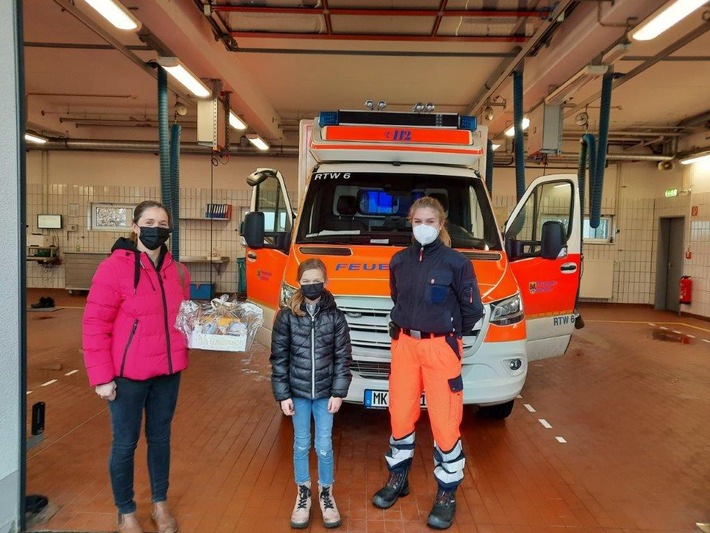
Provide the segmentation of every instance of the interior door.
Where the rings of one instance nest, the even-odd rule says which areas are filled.
[[[683,253],[685,222],[684,217],[674,217],[670,218],[661,218],[659,222],[659,245],[658,276],[662,278],[657,291],[664,290],[660,296],[662,305],[658,305],[659,294],[657,294],[657,303],[656,308],[678,312],[680,308],[679,300],[680,294],[679,282],[683,272]]]
[[[574,328],[576,298],[580,280],[581,264],[581,214],[577,178],[575,174],[546,175],[533,181],[512,213],[505,227],[506,250],[508,254],[511,268],[518,282],[527,323],[527,347],[529,360],[539,359],[563,355],[567,348]],[[562,246],[556,257],[543,257],[543,226],[547,223],[560,227]]]
[[[279,171],[263,172],[266,177],[252,187],[251,210],[264,213],[264,239],[263,246],[258,248],[247,247],[246,256],[246,268],[247,296],[249,300],[267,309],[278,310],[281,285],[288,255],[294,216],[283,177]]]

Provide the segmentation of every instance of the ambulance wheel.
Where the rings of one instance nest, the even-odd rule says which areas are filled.
[[[481,406],[479,409],[479,415],[486,418],[499,419],[504,419],[508,417],[511,413],[514,405],[514,400],[510,400],[510,401],[502,404],[486,406]]]

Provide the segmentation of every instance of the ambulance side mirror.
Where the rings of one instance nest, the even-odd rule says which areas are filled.
[[[566,233],[564,225],[558,221],[547,221],[542,224],[541,247],[541,251],[540,256],[545,259],[554,259],[558,258],[560,253],[566,245]]]
[[[243,224],[243,235],[248,247],[255,249],[259,249],[264,247],[265,225],[264,213],[257,211],[246,213]]]

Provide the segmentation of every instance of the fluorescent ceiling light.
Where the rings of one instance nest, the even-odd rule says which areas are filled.
[[[229,116],[229,122],[230,126],[234,128],[239,130],[243,130],[247,129],[247,125],[232,111],[230,109]]]
[[[123,30],[136,30],[140,28],[141,24],[132,14],[132,13],[119,2],[115,0],[86,0],[87,3],[116,28]]]
[[[512,137],[516,134],[515,133],[514,125],[511,125],[504,133],[505,136]],[[527,129],[530,123],[530,122],[529,118],[525,117],[524,117],[522,121],[522,130],[523,130]]]
[[[178,58],[174,57],[159,57],[158,64],[164,68],[169,75],[170,75],[184,87],[194,95],[199,98],[206,98],[211,96],[211,90],[197,77],[182,64]]]
[[[269,149],[269,145],[262,139],[261,139],[259,135],[255,134],[247,134],[247,138],[254,146],[260,150],[265,151]]]
[[[43,144],[45,143],[49,140],[45,138],[34,134],[29,133],[25,133],[24,137],[25,141],[37,144]]]
[[[690,164],[704,162],[702,163],[710,162],[710,151],[704,151],[693,154],[689,154],[684,157],[680,159],[680,163],[684,165],[688,165]]]
[[[658,11],[646,22],[640,26],[631,35],[633,39],[642,41],[653,39],[693,12],[706,4],[708,0],[676,0],[665,8]]]
[[[493,143],[492,144],[492,151],[494,151],[501,147],[501,144]]]

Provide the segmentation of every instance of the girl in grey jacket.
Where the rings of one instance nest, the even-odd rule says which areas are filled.
[[[339,527],[341,520],[332,493],[334,467],[332,444],[333,415],[339,410],[347,394],[351,379],[350,365],[352,360],[349,330],[344,314],[336,306],[334,296],[324,288],[327,278],[326,267],[320,259],[314,258],[299,264],[298,277],[300,287],[293,295],[289,307],[281,309],[277,315],[273,328],[271,354],[273,392],[284,414],[293,418],[294,432],[294,470],[298,492],[291,519],[292,528],[305,528],[309,525],[311,501],[311,486],[309,470],[309,455],[311,444],[311,417],[315,423],[315,448],[318,459],[319,500],[325,528]]]

